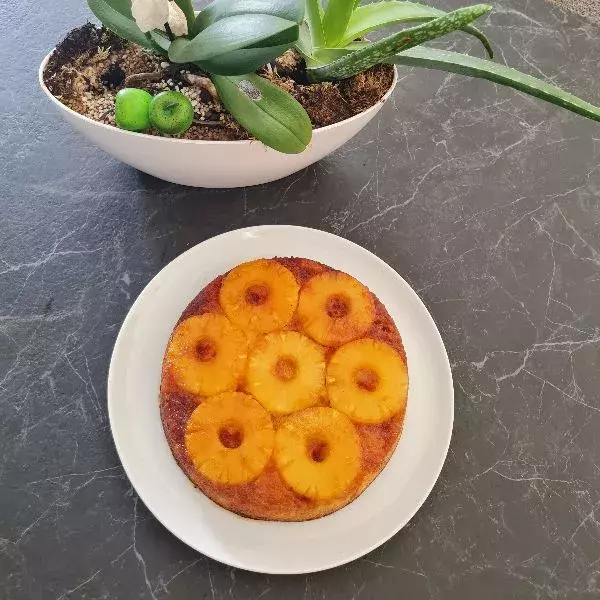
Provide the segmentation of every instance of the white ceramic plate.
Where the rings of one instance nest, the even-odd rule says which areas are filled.
[[[368,553],[399,531],[423,504],[438,477],[449,447],[453,420],[453,390],[450,366],[442,340],[429,312],[405,280],[372,253],[340,237],[317,230],[291,226],[264,226],[231,231],[194,246],[169,264],[146,286],[127,315],[114,347],[108,379],[108,409],[114,441],[123,466],[137,493],[156,518],[180,540],[211,558],[242,569],[273,574],[307,573],[339,566]],[[245,519],[221,508],[195,489],[173,459],[162,429],[158,401],[162,357],[172,329],[186,305],[212,279],[245,260],[276,256],[299,256],[314,259],[351,274],[369,287],[383,302],[401,333],[407,354],[410,382],[408,405],[403,434],[389,463],[362,495],[345,508],[317,520],[295,523],[264,522]]]

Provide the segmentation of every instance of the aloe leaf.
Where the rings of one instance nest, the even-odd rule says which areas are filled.
[[[382,2],[378,2],[359,7],[353,13],[348,24],[345,35],[338,45],[343,46],[363,36],[372,31],[381,27],[402,23],[420,21],[429,21],[446,13],[435,8],[411,2],[389,0]],[[493,51],[490,43],[486,36],[475,27],[467,25],[462,30],[480,39],[490,58],[493,58]]]
[[[383,61],[396,53],[423,43],[464,27],[474,20],[490,10],[491,6],[483,4],[458,9],[419,26],[407,29],[372,43],[334,61],[327,65],[307,69],[307,74],[310,80],[317,81],[343,79],[365,70]]]
[[[470,25],[468,25],[464,27],[463,26],[462,30],[478,39],[484,47],[489,58],[492,59],[494,58],[494,52],[490,41],[484,33],[475,27]]]
[[[371,42],[365,41],[357,41],[349,44],[343,48],[319,48],[314,51],[311,56],[306,59],[306,64],[311,67],[326,65],[350,53],[355,50],[365,47],[371,44]]]
[[[298,153],[303,151],[311,140],[312,128],[309,117],[304,109],[292,96],[268,81],[254,74],[230,77],[217,75],[210,75],[223,104],[241,126],[266,145],[284,153]]]
[[[309,58],[306,59],[307,68],[313,68],[329,64],[338,59],[350,53],[351,50],[344,48],[319,48],[314,51]]]
[[[600,121],[600,107],[595,106],[563,90],[552,84],[520,72],[515,69],[487,60],[449,51],[440,50],[424,47],[417,47],[402,52],[391,59],[395,64],[428,68],[484,79],[513,88],[584,116],[596,121]]]
[[[152,44],[138,27],[133,19],[129,18],[115,8],[105,0],[88,0],[88,5],[93,14],[99,19],[106,28],[112,31],[117,35],[141,46],[151,49],[155,49]],[[122,3],[116,4],[119,7]]]
[[[298,35],[298,26],[296,22],[265,14],[246,14],[223,18],[210,25],[191,40],[179,38],[172,43],[169,52],[169,58],[174,62],[180,63],[201,61],[268,40],[270,46],[295,43]]]
[[[306,0],[306,15],[313,46],[318,47],[324,45],[323,16],[323,9],[321,0]]]
[[[389,1],[378,2],[358,7],[353,13],[341,44],[362,37],[369,32],[380,27],[391,25],[400,22],[418,21],[431,17],[441,16],[443,12],[431,7],[411,2],[389,0]]]
[[[303,0],[216,0],[204,8],[196,18],[194,29],[195,34],[199,32],[221,19],[237,15],[260,14],[264,14],[279,17],[300,24],[304,17],[304,13],[305,9]]]
[[[295,44],[295,47],[305,60],[308,60],[315,50],[312,41],[310,31],[306,22],[303,22],[299,28],[299,32],[298,39]]]
[[[323,25],[324,39],[328,46],[335,46],[343,38],[354,9],[354,0],[328,0],[323,19]]]
[[[237,50],[203,61],[197,61],[195,64],[207,72],[220,75],[239,75],[255,71],[259,68],[282,54],[291,47],[291,43],[287,45],[272,46],[257,48],[248,48]]]

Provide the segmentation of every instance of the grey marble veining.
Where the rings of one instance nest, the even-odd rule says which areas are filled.
[[[596,23],[600,23],[600,0],[550,0],[557,4],[571,10],[575,13],[583,16]]]
[[[1,221],[0,234],[0,596],[8,600],[207,598],[211,600],[423,599],[600,598],[600,125],[490,84],[423,70],[402,72],[395,96],[368,128],[333,156],[281,182],[235,191],[193,190],[166,184],[131,169],[93,148],[64,124],[37,88],[37,67],[42,57],[68,29],[86,19],[87,8],[81,0],[58,0],[51,4],[6,0],[0,4],[0,40],[3,80],[0,90]],[[410,524],[380,549],[345,567],[305,577],[269,577],[227,568],[191,551],[160,526],[133,492],[113,448],[106,412],[106,377],[111,349],[120,325],[135,297],[158,270],[188,247],[228,229],[266,223],[288,223],[318,227],[349,238],[375,252],[408,279],[431,310],[447,346],[455,377],[456,418],[450,454],[434,492]],[[600,102],[597,62],[600,51],[600,29],[541,0],[503,0],[484,24],[498,48],[498,58]],[[454,35],[450,45],[469,43]]]

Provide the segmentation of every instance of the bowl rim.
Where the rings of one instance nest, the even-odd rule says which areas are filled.
[[[256,139],[244,140],[195,140],[172,138],[125,130],[115,126],[99,122],[77,112],[65,105],[50,92],[44,81],[44,71],[51,56],[55,48],[45,56],[40,65],[38,72],[38,79],[41,88],[48,98],[58,107],[79,120],[102,129],[117,131],[122,134],[162,141],[168,143],[179,143],[195,145],[248,145],[262,142]],[[343,126],[359,119],[370,112],[378,110],[388,99],[394,90],[398,80],[398,71],[396,66],[392,64],[394,72],[393,80],[389,88],[379,101],[367,109],[349,118],[321,128],[313,129],[313,137]],[[311,141],[305,150],[310,147]]]

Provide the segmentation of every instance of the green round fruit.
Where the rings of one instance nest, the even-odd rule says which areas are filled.
[[[162,133],[171,134],[179,134],[184,132],[191,126],[194,116],[194,109],[189,99],[184,95],[176,91],[165,91],[156,95],[152,101],[150,108],[150,121],[153,126]]]
[[[123,129],[131,131],[146,131],[150,126],[150,119],[149,114],[152,101],[152,95],[144,90],[136,88],[125,88],[118,92],[115,98],[115,117],[117,125]]]

